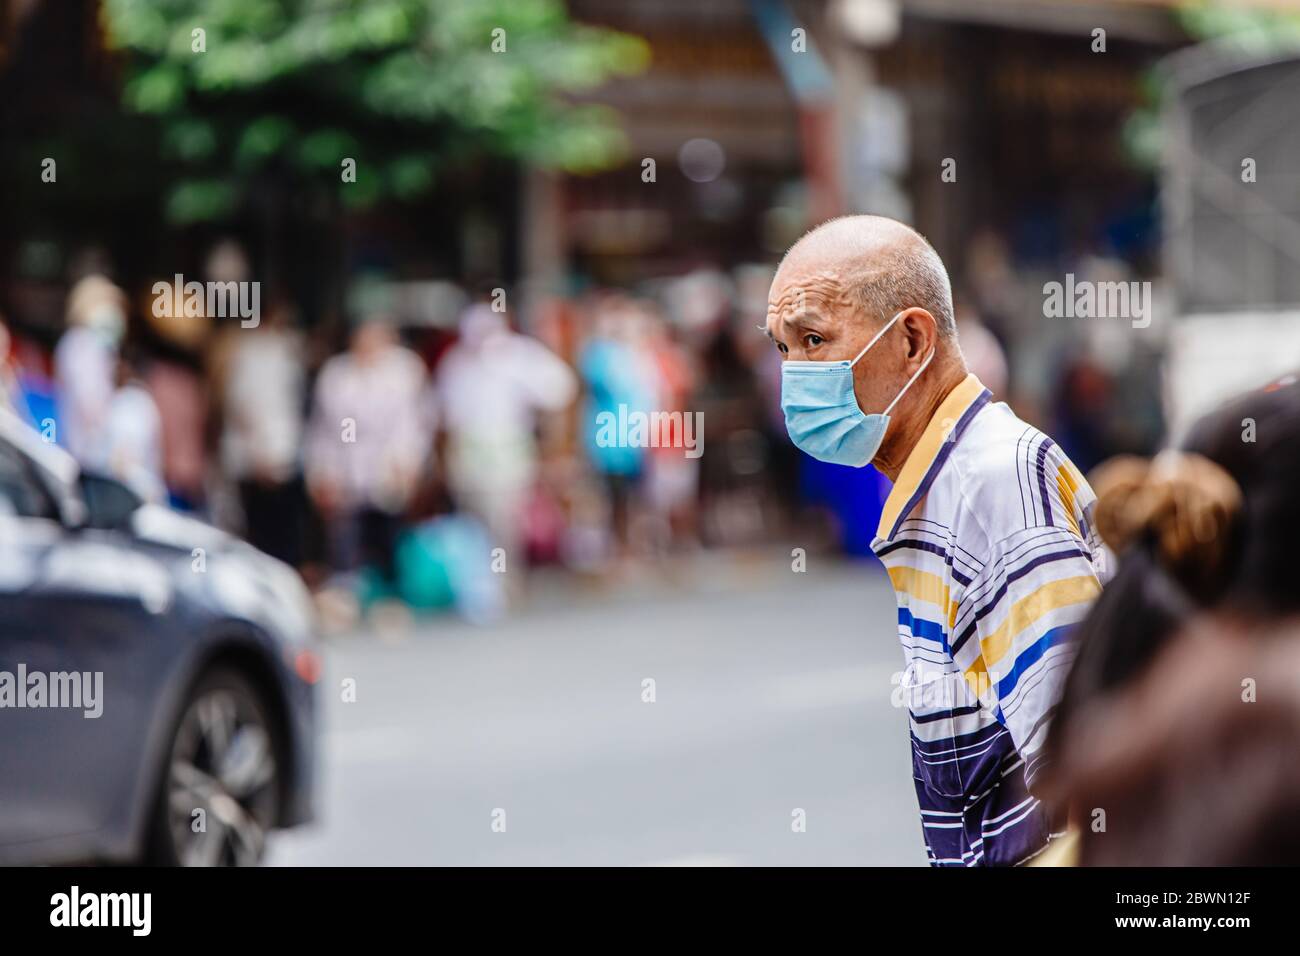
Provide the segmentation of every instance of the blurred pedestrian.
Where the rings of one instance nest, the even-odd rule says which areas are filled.
[[[445,434],[445,470],[448,486],[457,505],[484,522],[495,547],[505,548],[507,555],[521,555],[526,504],[538,476],[537,428],[539,416],[566,408],[576,395],[576,378],[567,364],[536,339],[512,331],[505,315],[483,302],[470,306],[461,318],[459,340],[448,350],[437,369],[436,388],[439,423]]]
[[[741,329],[728,300],[721,300],[716,321],[712,323],[702,354],[703,376],[694,401],[708,427],[709,453],[701,458],[701,517],[709,542],[725,546],[755,543],[766,531],[770,511],[765,502],[770,486],[766,472],[771,462],[768,445],[760,360],[741,344]],[[753,322],[744,327],[745,338],[752,336]]]
[[[394,541],[430,446],[424,391],[427,373],[419,357],[400,344],[392,316],[382,313],[366,314],[353,329],[347,351],[326,361],[317,379],[305,451],[306,480],[310,497],[325,519],[335,569],[350,572],[369,565],[391,580]]]
[[[93,274],[80,279],[70,291],[66,310],[67,328],[55,348],[54,362],[60,424],[59,442],[84,465],[105,471],[109,463],[96,457],[104,444],[96,437],[103,427],[115,389],[119,346],[127,329],[127,296],[103,275]]]
[[[594,333],[579,355],[579,368],[587,396],[582,413],[584,437],[588,457],[605,490],[609,511],[608,527],[617,557],[628,555],[633,511],[645,467],[646,448],[628,440],[631,436],[618,434],[611,441],[599,425],[602,420],[626,421],[632,412],[647,414],[653,410],[656,393],[656,371],[643,350],[633,318],[633,307],[623,295],[608,295],[597,300],[594,306]]]
[[[141,375],[147,365],[136,348],[124,349],[116,364],[114,392],[106,407],[102,426],[92,439],[92,459],[103,463],[101,471],[120,481],[143,500],[157,504],[166,503],[167,494],[163,473],[163,429],[160,409]]]
[[[213,319],[204,313],[194,314],[168,292],[162,300],[151,295],[144,312],[146,323],[140,342],[147,359],[143,364],[143,380],[154,398],[161,416],[163,471],[170,506],[183,511],[202,511],[206,508],[211,464],[209,424],[211,407],[206,369],[207,352],[213,329]]]
[[[294,309],[286,298],[272,300],[259,325],[253,328],[231,327],[222,383],[223,417],[220,451],[224,474],[237,485],[246,537],[255,547],[296,567],[302,565],[305,534],[305,503],[301,456],[306,382],[305,343],[294,325]]]
[[[682,423],[690,413],[698,375],[693,357],[677,342],[674,328],[649,303],[639,305],[639,320],[642,324],[645,347],[655,373],[656,398],[655,409],[666,413],[660,433],[654,436],[647,460],[646,491],[647,501],[655,519],[665,532],[663,536],[665,544],[697,544],[696,509],[699,481],[699,457],[687,455]],[[703,435],[691,435],[693,441],[703,441]]]

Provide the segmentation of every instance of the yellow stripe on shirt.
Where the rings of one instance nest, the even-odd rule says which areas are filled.
[[[887,568],[888,574],[896,592],[930,603],[941,609],[943,616],[951,621],[955,617],[956,605],[951,601],[949,589],[941,577],[932,573],[905,566]]]
[[[1057,485],[1065,512],[1066,517],[1076,534],[1082,535],[1075,514],[1075,496],[1078,486],[1070,468],[1066,465],[1061,465],[1057,471]]]
[[[1048,582],[1012,605],[1003,623],[980,642],[983,660],[990,666],[994,666],[1007,652],[1017,635],[1045,615],[1064,606],[1091,600],[1100,593],[1100,585],[1094,576],[1083,575]]]

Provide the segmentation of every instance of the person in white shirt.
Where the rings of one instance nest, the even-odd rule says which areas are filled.
[[[325,362],[317,379],[305,451],[307,490],[327,522],[336,569],[350,571],[367,564],[391,575],[393,544],[430,447],[430,435],[423,397],[427,379],[424,364],[416,354],[399,344],[395,327],[386,315],[368,316],[354,329],[348,351]]]
[[[60,418],[58,441],[84,465],[101,470],[107,469],[108,463],[100,455],[104,446],[97,433],[103,428],[115,387],[118,348],[126,329],[127,301],[124,292],[103,276],[89,275],[78,281],[69,294],[67,310],[68,328],[55,348],[54,367]]]
[[[503,547],[509,556],[520,544],[525,501],[536,477],[538,452],[535,434],[539,413],[561,410],[570,404],[576,395],[576,376],[565,362],[534,338],[511,331],[505,315],[492,310],[487,304],[476,304],[467,309],[461,320],[459,341],[448,350],[437,369],[435,388],[439,421],[446,434],[446,472],[448,487],[457,504],[485,523],[496,547]]]
[[[238,488],[246,538],[257,548],[294,566],[302,564],[305,533],[301,454],[306,384],[303,337],[291,326],[292,308],[287,301],[274,301],[256,328],[231,327],[226,333],[227,346],[222,383],[223,427],[219,451],[225,474]]]
[[[154,503],[166,503],[167,495],[163,474],[162,433],[162,419],[155,399],[139,376],[140,370],[132,353],[126,353],[118,360],[115,372],[116,388],[106,406],[102,424],[92,438],[89,457],[100,464],[95,468],[119,480],[144,500]]]

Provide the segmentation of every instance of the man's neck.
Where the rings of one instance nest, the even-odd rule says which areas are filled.
[[[901,416],[891,424],[890,432],[872,464],[893,482],[897,482],[900,473],[908,458],[938,410],[950,393],[965,380],[969,373],[963,362],[959,361],[943,364],[932,386],[918,397],[919,401],[906,416]]]

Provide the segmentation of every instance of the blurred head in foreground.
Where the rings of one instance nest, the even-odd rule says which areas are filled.
[[[1068,808],[1081,833],[1079,862],[1091,865],[1241,865],[1293,862],[1300,850],[1300,766],[1294,755],[1300,735],[1300,596],[1290,558],[1300,530],[1300,387],[1293,383],[1243,396],[1199,422],[1180,451],[1165,452],[1152,461],[1117,459],[1095,473],[1098,530],[1121,558],[1117,573],[1078,631],[1079,650],[1048,740],[1056,759],[1047,788],[1049,797]]]

